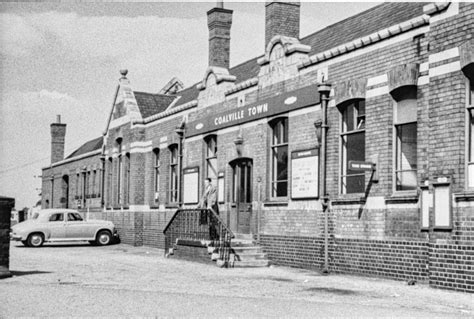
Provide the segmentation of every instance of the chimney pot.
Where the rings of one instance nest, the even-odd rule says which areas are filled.
[[[120,72],[122,76],[122,78],[125,78],[128,73],[128,70],[126,69],[121,69]]]
[[[61,122],[61,115],[58,114],[57,117],[57,121],[56,121],[59,125]]]
[[[274,36],[279,35],[296,38],[299,39],[300,27],[300,2],[268,1],[265,5],[265,50],[267,45]]]
[[[219,7],[215,7],[207,12],[209,35],[209,66],[223,67],[229,69],[230,60],[230,31],[232,23],[232,10],[226,9]]]

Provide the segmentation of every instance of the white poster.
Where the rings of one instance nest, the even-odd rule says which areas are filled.
[[[293,199],[304,198],[315,198],[319,196],[319,149],[311,149],[309,150],[292,152],[291,169],[291,193]]]
[[[183,173],[184,177],[183,186],[183,202],[186,204],[197,204],[199,201],[199,167],[191,168],[184,169]]]
[[[434,219],[435,223],[434,227],[447,228],[451,227],[451,208],[450,189],[449,185],[435,185],[434,192],[434,207],[435,217]]]
[[[218,190],[218,201],[219,203],[223,203],[224,201],[224,172],[219,172],[218,177],[218,186],[217,184]]]

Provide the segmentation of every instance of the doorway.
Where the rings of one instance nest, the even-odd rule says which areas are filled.
[[[233,201],[236,205],[237,221],[237,233],[250,234],[250,222],[252,214],[252,160],[247,158],[234,160],[231,164],[233,171]]]
[[[60,200],[61,204],[62,204],[62,208],[69,208],[69,177],[68,175],[64,175],[62,179],[62,196]]]

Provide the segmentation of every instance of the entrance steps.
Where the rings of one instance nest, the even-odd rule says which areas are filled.
[[[256,244],[252,239],[251,235],[236,234],[236,237],[231,240],[231,248],[229,258],[229,267],[241,268],[260,267],[267,267],[271,264],[267,258],[267,254],[263,252],[262,247]],[[211,263],[215,263],[220,267],[224,266],[223,261],[219,259],[219,247],[214,247],[212,241],[186,240],[177,240],[177,241],[173,248],[169,250],[167,256],[172,257],[200,262]]]
[[[235,234],[235,238],[231,241],[230,267],[266,267],[271,264],[267,258],[267,254],[263,252],[262,247],[256,244],[253,240],[252,235],[242,234]]]

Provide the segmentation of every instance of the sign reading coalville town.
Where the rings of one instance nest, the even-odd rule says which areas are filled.
[[[312,85],[291,92],[287,92],[280,95],[237,108],[223,112],[211,114],[206,117],[188,123],[186,129],[185,136],[189,137],[248,122],[282,113],[312,105],[318,104],[320,100],[316,85]]]
[[[319,191],[318,183],[319,181],[319,149],[310,149],[308,150],[291,152],[291,193],[293,199],[314,198],[318,197]]]
[[[194,167],[192,168],[187,168],[183,170],[183,177],[184,181],[183,184],[183,202],[186,204],[197,204],[199,201],[199,167]]]
[[[349,170],[360,171],[371,171],[375,170],[375,163],[370,162],[358,161],[349,161],[348,166],[349,164]]]

